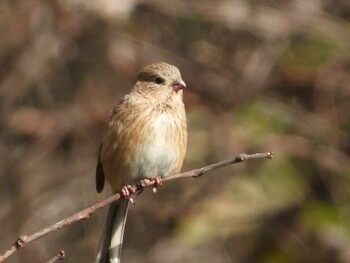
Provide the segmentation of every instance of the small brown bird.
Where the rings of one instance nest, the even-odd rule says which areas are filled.
[[[177,67],[162,62],[149,65],[143,68],[138,75],[136,83],[131,90],[113,110],[107,130],[101,143],[96,171],[96,187],[98,193],[103,190],[105,179],[110,184],[113,191],[118,193],[124,185],[136,183],[144,178],[153,179],[170,175],[180,171],[185,156],[187,144],[187,130],[186,115],[183,100],[183,90],[186,86]],[[96,262],[101,263],[120,262],[122,241],[129,203],[127,199],[121,199],[110,206],[97,253]]]

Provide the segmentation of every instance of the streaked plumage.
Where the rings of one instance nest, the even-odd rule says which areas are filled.
[[[187,143],[187,132],[185,108],[182,100],[185,84],[182,80],[179,70],[174,66],[162,62],[145,66],[140,72],[133,88],[113,110],[108,127],[101,144],[98,163],[96,171],[96,187],[98,192],[102,191],[105,180],[110,184],[114,192],[118,192],[124,185],[136,183],[144,178],[154,178],[158,176],[164,177],[179,172],[185,156]],[[120,262],[121,245],[128,205],[126,200],[121,200],[115,205],[111,206],[106,222],[105,229],[102,235],[96,262]],[[107,248],[116,247],[115,251]],[[110,261],[108,257],[115,258]],[[109,241],[112,236],[112,242]]]

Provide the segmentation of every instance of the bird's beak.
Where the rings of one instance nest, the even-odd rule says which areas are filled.
[[[185,82],[181,79],[179,80],[177,80],[172,83],[172,86],[175,91],[179,91],[178,90],[186,88],[186,86]]]

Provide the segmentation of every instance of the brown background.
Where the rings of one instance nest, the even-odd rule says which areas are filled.
[[[350,137],[350,5],[348,0],[185,1],[89,0],[0,0],[0,251],[5,251],[20,234],[29,234],[72,214],[109,195],[107,190],[101,196],[95,192],[94,175],[98,146],[112,107],[128,91],[141,67],[152,62],[165,61],[179,66],[188,88],[185,92],[189,131],[188,152],[183,170],[199,167],[244,152],[252,153],[273,150],[276,156],[272,161],[260,160],[220,169],[198,180],[187,180],[171,183],[154,195],[149,191],[136,198],[137,205],[132,207],[127,226],[123,256],[126,262],[262,262],[350,262]],[[92,262],[104,220],[105,209],[88,220],[66,228],[29,245],[6,262],[45,262],[63,248],[67,254],[66,262]]]

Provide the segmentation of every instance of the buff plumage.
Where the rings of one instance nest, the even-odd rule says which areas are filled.
[[[186,114],[182,98],[183,90],[186,86],[181,77],[179,70],[174,66],[163,62],[145,66],[138,75],[136,83],[132,89],[113,110],[108,127],[101,144],[98,163],[96,171],[96,185],[98,193],[103,190],[105,180],[110,184],[114,192],[120,191],[123,185],[136,183],[144,178],[154,179],[159,176],[164,177],[180,171],[186,152],[187,138]],[[120,200],[119,203],[125,202],[112,208],[114,212],[109,211],[104,232],[102,236],[96,262],[120,262],[121,245],[127,210],[127,200]]]

